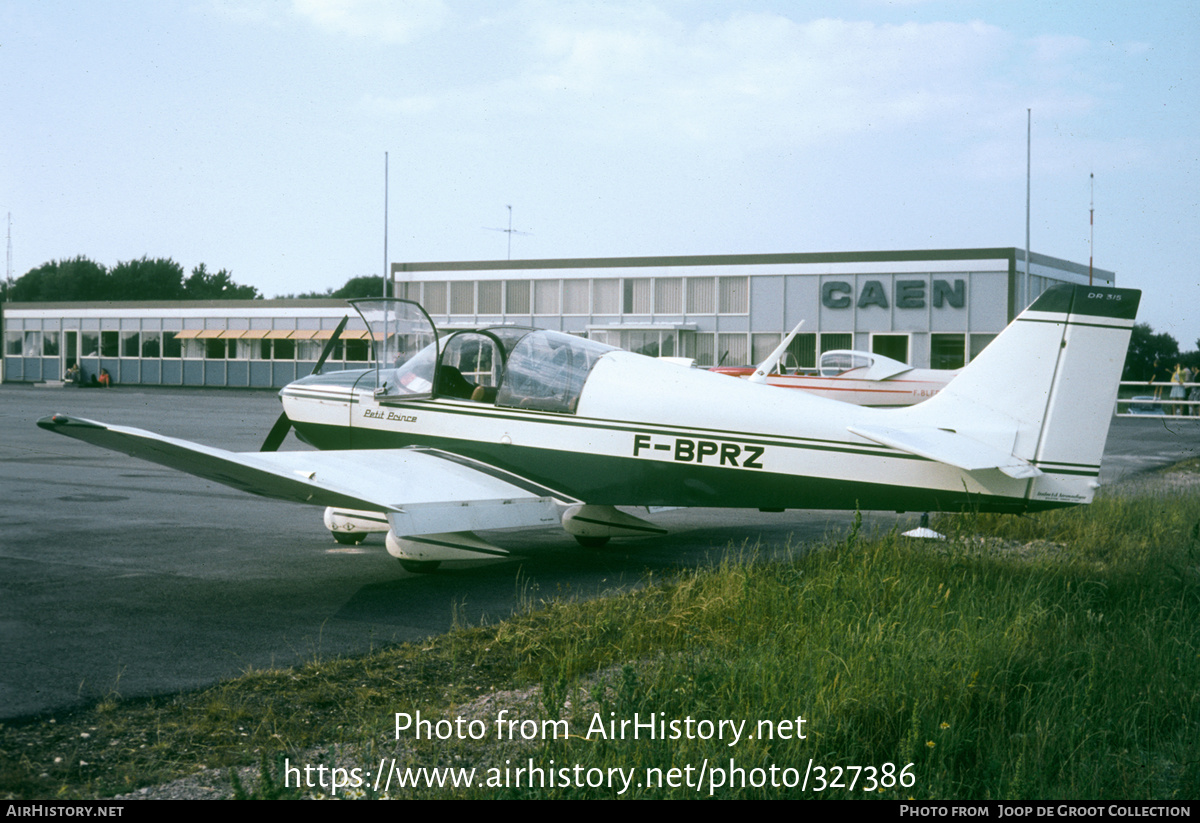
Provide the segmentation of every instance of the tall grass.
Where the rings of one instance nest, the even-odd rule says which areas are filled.
[[[732,757],[743,768],[842,766],[912,765],[912,786],[824,788],[823,796],[998,798],[1200,797],[1200,697],[1200,589],[1197,565],[1200,505],[1195,496],[1159,495],[1127,500],[1104,498],[1091,507],[1030,518],[949,517],[938,525],[955,536],[945,545],[912,542],[893,533],[864,540],[856,528],[839,544],[789,565],[759,564],[741,558],[617,600],[557,607],[508,638],[521,670],[558,695],[589,673],[615,666],[624,667],[568,712],[573,730],[586,728],[597,711],[602,718],[745,719],[752,731],[759,720],[806,719],[807,740],[743,740],[735,747],[705,740],[550,740],[539,750],[540,763],[578,763],[598,769],[724,764]],[[798,788],[727,785],[715,793],[726,797],[800,795]],[[640,788],[633,794],[695,796],[692,788]],[[980,542],[979,532],[998,532],[1009,541]],[[548,793],[569,796],[596,793],[564,788]]]
[[[293,671],[262,673],[178,699],[124,707],[112,700],[71,722],[80,727],[57,724],[55,747],[76,746],[67,762],[89,761],[89,768],[45,766],[54,750],[14,744],[0,729],[0,780],[24,796],[39,796],[51,784],[66,797],[131,789],[145,779],[206,764],[261,761],[266,775],[275,756],[309,759],[332,746],[360,766],[396,748],[391,712],[420,710],[431,718],[480,713],[490,721],[504,702],[494,691],[522,688],[536,696],[511,708],[510,717],[568,720],[572,735],[502,747],[484,742],[406,742],[398,748],[402,765],[492,768],[622,769],[637,776],[624,797],[845,797],[999,799],[1200,798],[1200,494],[1158,493],[1100,499],[1086,507],[1021,518],[967,515],[939,519],[946,541],[913,541],[896,534],[864,535],[857,520],[845,538],[786,563],[758,562],[751,549],[732,550],[720,567],[687,571],[621,596],[586,602],[543,602],[527,587],[528,609],[515,619],[356,659],[319,661]],[[613,739],[587,733],[594,720],[634,720],[746,722],[740,739]],[[526,781],[520,785],[396,792],[392,796],[611,797],[617,790]],[[797,721],[773,737],[759,733],[759,721]],[[675,785],[648,784],[647,777],[667,778],[678,768]],[[721,786],[713,786],[714,766],[725,770]],[[281,794],[279,774],[267,794]],[[480,693],[496,700],[481,710]]]

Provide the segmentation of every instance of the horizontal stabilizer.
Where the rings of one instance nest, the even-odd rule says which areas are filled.
[[[879,426],[858,425],[849,427],[849,431],[874,442],[902,451],[969,471],[996,469],[1013,478],[1026,479],[1039,476],[1043,473],[1036,466],[1012,454],[968,436],[944,429],[929,427],[902,429]]]

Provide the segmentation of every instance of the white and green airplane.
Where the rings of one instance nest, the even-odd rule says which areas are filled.
[[[37,421],[40,427],[263,496],[326,506],[325,522],[339,542],[357,542],[373,531],[387,532],[386,549],[412,571],[431,571],[440,561],[505,555],[478,532],[536,526],[562,527],[585,545],[600,545],[609,538],[663,533],[651,523],[615,507],[695,507],[1028,512],[1092,501],[1140,291],[1060,284],[1046,291],[936,396],[917,406],[897,409],[867,408],[658,361],[568,334],[507,326],[441,333],[418,304],[402,300],[353,301],[377,344],[375,368],[314,374],[282,389],[283,415],[260,452],[234,453],[140,430],[60,415]],[[275,451],[291,427],[317,451]]]

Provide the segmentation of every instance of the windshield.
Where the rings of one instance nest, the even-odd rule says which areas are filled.
[[[438,352],[436,331],[431,320],[419,305],[411,301],[396,299],[368,299],[350,301],[368,326],[374,347],[376,367],[375,394],[388,397],[431,393]]]
[[[432,392],[434,370],[437,354],[437,347],[435,343],[431,343],[405,360],[405,354],[397,357],[398,365],[392,368],[380,365],[378,388],[387,397],[418,394],[428,395]]]
[[[865,368],[871,365],[870,359],[860,354],[849,351],[831,351],[822,355],[820,363],[820,372],[823,377],[832,377],[854,369]]]

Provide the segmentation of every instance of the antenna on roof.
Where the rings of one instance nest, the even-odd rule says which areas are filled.
[[[512,206],[507,204],[508,214],[508,227],[504,228],[484,227],[488,230],[504,232],[508,235],[507,250],[507,259],[511,260],[511,242],[513,234],[527,236],[532,234],[532,232],[514,230],[512,226]]]

